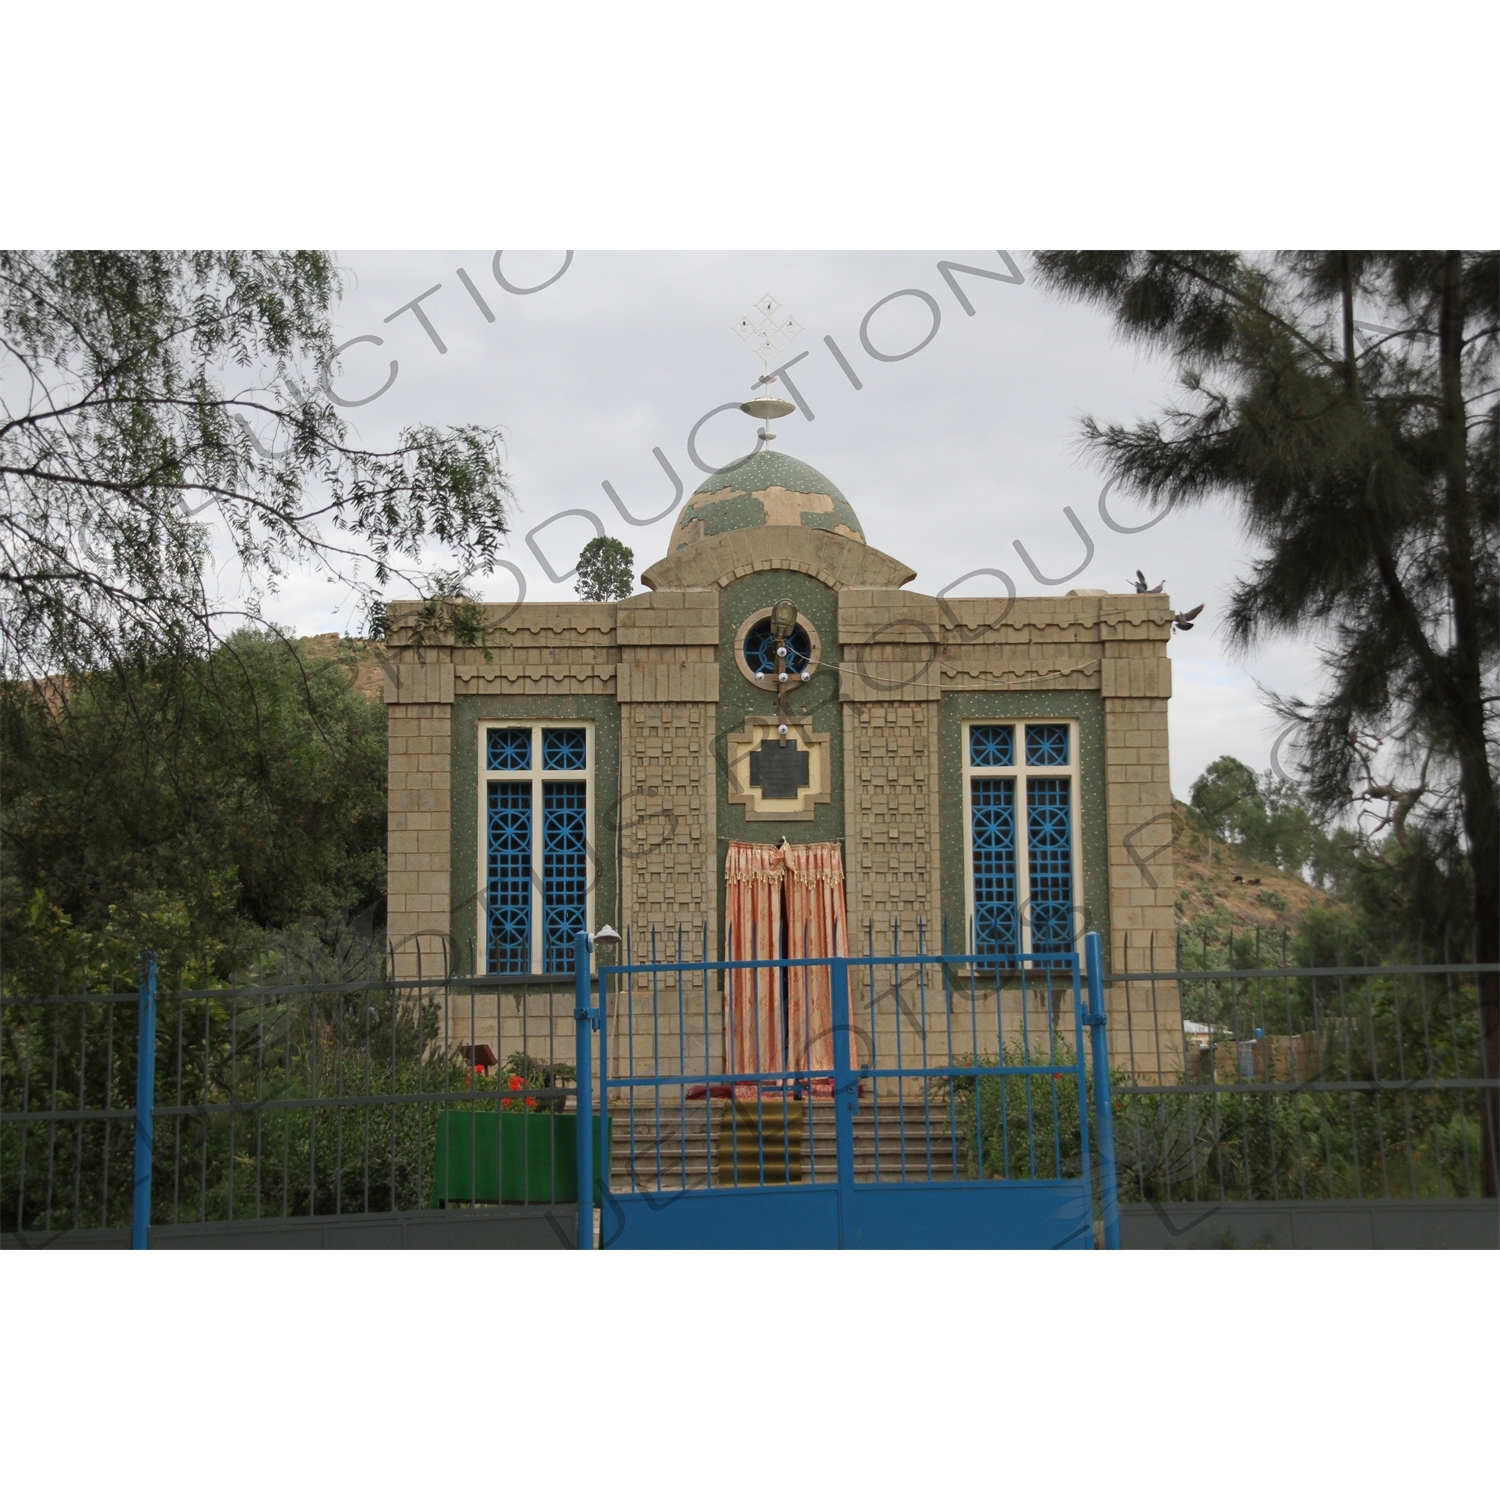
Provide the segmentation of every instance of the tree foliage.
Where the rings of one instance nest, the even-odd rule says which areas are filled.
[[[616,538],[596,537],[585,546],[578,559],[575,589],[582,600],[605,602],[628,597],[634,590],[634,552]]]
[[[412,427],[386,452],[352,447],[323,385],[334,347],[329,318],[340,288],[333,258],[318,252],[152,252],[0,252],[0,673],[10,679],[88,670],[209,647],[228,606],[214,597],[205,578],[213,526],[219,561],[238,564],[252,619],[263,595],[294,564],[308,564],[372,602],[393,574],[410,580],[428,538],[446,547],[464,575],[490,563],[507,531],[509,490],[495,429]]]
[[[1223,841],[1237,845],[1251,858],[1299,875],[1315,862],[1321,852],[1323,833],[1296,788],[1269,771],[1258,776],[1249,766],[1226,754],[1209,765],[1191,787],[1190,801],[1211,833]]]
[[[1228,630],[1242,649],[1271,633],[1311,634],[1322,649],[1326,687],[1316,700],[1278,702],[1301,731],[1300,765],[1312,805],[1329,812],[1383,800],[1392,834],[1405,835],[1407,824],[1460,828],[1468,857],[1479,960],[1500,960],[1500,745],[1495,728],[1500,693],[1500,257],[1493,252],[1286,252],[1270,260],[1220,252],[1043,253],[1039,273],[1053,288],[1107,309],[1125,337],[1167,353],[1176,364],[1182,404],[1131,428],[1084,420],[1083,440],[1117,482],[1166,507],[1230,496],[1259,553],[1232,595]],[[1491,975],[1482,984],[1487,1067],[1500,1071],[1500,991]],[[1487,1120],[1486,1191],[1494,1192],[1499,1105]]]
[[[0,800],[5,984],[11,993],[46,993],[62,972],[107,963],[129,975],[142,948],[157,949],[166,973],[193,968],[200,980],[264,952],[268,933],[352,911],[378,916],[385,880],[386,774],[385,710],[352,687],[351,661],[315,657],[267,631],[238,631],[206,657],[178,654],[129,671],[91,674],[70,686],[0,683],[0,746],[6,769]]]

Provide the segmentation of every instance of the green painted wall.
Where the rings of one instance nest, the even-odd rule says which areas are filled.
[[[962,786],[964,748],[961,731],[963,722],[970,719],[1073,719],[1079,723],[1079,772],[1082,830],[1081,851],[1084,930],[1098,930],[1109,953],[1110,928],[1105,781],[1105,727],[1103,702],[1097,693],[1073,691],[943,693],[940,704],[939,733],[940,825],[942,848],[942,908],[953,944],[966,940],[966,881]]]
[[[484,972],[483,893],[477,886],[480,825],[478,779],[479,721],[497,719],[592,720],[595,726],[595,761],[593,783],[597,883],[594,893],[596,922],[620,926],[618,899],[618,826],[620,747],[619,705],[612,695],[477,695],[457,697],[453,707],[452,738],[451,930],[456,961],[462,970]],[[475,967],[469,970],[471,953]]]
[[[717,805],[718,847],[717,858],[719,930],[723,932],[723,866],[728,840],[777,843],[784,837],[794,843],[838,840],[844,836],[842,711],[839,698],[837,594],[832,588],[802,573],[779,570],[753,573],[726,586],[720,594],[720,694],[714,755]],[[744,621],[782,597],[790,598],[817,630],[820,641],[820,668],[812,680],[788,694],[788,713],[799,718],[811,717],[815,732],[829,734],[831,801],[816,806],[813,821],[747,821],[743,806],[728,801],[727,768],[728,735],[743,731],[745,717],[775,713],[776,696],[755,688],[739,670],[733,658],[735,637]]]

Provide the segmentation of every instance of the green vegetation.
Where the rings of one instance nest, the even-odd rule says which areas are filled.
[[[1322,1199],[1463,1197],[1475,1195],[1480,1163],[1479,1091],[1431,1090],[1401,1094],[1299,1092],[1244,1094],[1140,1094],[1117,1096],[1114,1116],[1121,1201]]]
[[[142,948],[159,951],[165,982],[205,983],[259,958],[327,974],[368,963],[377,946],[384,889],[384,712],[350,687],[348,659],[318,659],[267,630],[258,603],[294,567],[312,568],[365,607],[377,638],[385,626],[384,594],[396,579],[422,600],[402,623],[413,644],[438,635],[485,647],[485,613],[464,582],[493,563],[509,529],[512,496],[495,427],[411,427],[382,452],[354,446],[336,407],[333,320],[343,277],[326,252],[0,252],[0,257],[0,378],[8,392],[0,445],[0,744],[3,758],[0,938],[5,993],[129,986]],[[208,573],[227,566],[244,603],[226,615]],[[445,550],[447,571],[423,572],[422,549],[434,540]],[[226,618],[252,627],[226,637]]]
[[[425,1208],[430,1192],[439,1111],[470,1107],[493,1114],[506,1081],[476,1074],[453,1050],[443,1052],[441,1004],[399,989],[369,987],[332,995],[228,995],[162,1000],[157,1034],[157,1126],[152,1219],[154,1223]],[[9,1121],[0,1141],[0,1222],[6,1230],[111,1227],[130,1223],[133,1128],[129,1120],[26,1125]],[[135,1006],[88,1005],[7,1007],[3,1040],[6,1114],[45,1109],[131,1109],[136,1071]],[[338,1103],[352,1098],[395,1095],[396,1102]]]
[[[1134,1092],[1127,1068],[1111,1068],[1119,1186],[1122,1201],[1467,1197],[1478,1189],[1481,1158],[1480,1090],[1430,1089],[1393,1091],[1293,1087],[1278,1091],[1207,1094]],[[1262,1044],[1250,1054],[1252,1074],[1241,1080],[1237,1044],[1227,1039],[1217,1047],[1219,1082],[1362,1082],[1408,1076],[1475,1077],[1480,1038],[1473,989],[1457,995],[1432,985],[1419,997],[1413,980],[1376,976],[1353,1005],[1331,985],[1319,1004],[1307,981],[1292,981],[1293,1023],[1307,1028],[1295,1060]],[[1077,1086],[1068,1073],[1032,1075],[954,1075],[934,1088],[934,1101],[952,1118],[961,1176],[992,1181],[1082,1176],[1082,1139]],[[1233,1001],[1226,984],[1184,985],[1184,1002],[1227,1026],[1233,1015],[1245,1022],[1245,985]],[[1060,1042],[1050,1056],[1034,1043],[1028,1053],[1009,1045],[1002,1054],[956,1059],[978,1067],[1073,1066],[1074,1052]],[[1085,1086],[1090,1118],[1095,1117],[1091,1069]]]
[[[616,539],[609,537],[596,537],[585,546],[579,556],[575,588],[580,598],[588,601],[605,602],[628,597],[634,590],[634,557],[632,549]]]
[[[955,1075],[938,1081],[934,1096],[944,1108],[951,1109],[961,1174],[969,1178],[999,1179],[1074,1178],[1083,1175],[1082,1140],[1077,1083],[1071,1073],[1059,1072],[1036,1075]],[[1072,1069],[1077,1053],[1056,1041],[1050,1054],[1039,1038],[1028,1048],[1006,1045],[1001,1056],[958,1057],[956,1063],[978,1067],[1055,1066],[1059,1069]],[[1090,1117],[1093,1113],[1092,1077],[1087,1084]]]
[[[353,642],[322,658],[267,632],[243,631],[204,657],[178,653],[139,670],[92,674],[61,684],[0,684],[0,747],[7,771],[0,792],[0,923],[6,995],[133,988],[138,955],[156,949],[164,986],[205,987],[253,961],[293,962],[302,978],[328,977],[379,962],[378,935],[383,923],[386,823],[386,711],[352,685],[366,649]]]

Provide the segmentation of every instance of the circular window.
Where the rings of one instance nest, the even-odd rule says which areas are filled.
[[[762,611],[748,619],[738,632],[735,649],[736,663],[744,675],[758,687],[774,691],[778,685],[778,673],[784,668],[796,682],[804,672],[811,674],[816,669],[820,643],[815,628],[799,613],[797,622],[784,643],[786,647],[786,658],[778,658],[778,647],[783,644],[772,633],[769,612]]]
[[[772,633],[770,621],[768,617],[754,624],[747,633],[743,648],[744,658],[751,671],[780,672],[778,649],[781,644]],[[811,644],[806,631],[799,625],[794,627],[786,641],[786,671],[798,673],[805,670],[811,658]]]

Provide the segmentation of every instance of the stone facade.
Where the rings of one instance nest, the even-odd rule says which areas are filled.
[[[393,605],[386,701],[391,712],[389,932],[405,976],[446,962],[452,972],[484,971],[483,889],[477,891],[479,723],[487,718],[544,717],[555,703],[558,718],[615,716],[618,755],[595,779],[593,921],[629,931],[636,959],[646,956],[654,929],[658,958],[681,956],[720,958],[725,840],[843,839],[851,951],[889,951],[897,921],[903,950],[962,948],[967,897],[959,731],[966,718],[1067,718],[1080,726],[1079,833],[1075,855],[1079,924],[1105,933],[1114,971],[1171,965],[1174,921],[1167,731],[1171,606],[1165,596],[1075,592],[1061,597],[940,599],[907,589],[913,571],[854,536],[812,527],[770,525],[690,539],[642,575],[648,592],[615,604],[551,603],[489,608],[494,634],[488,649],[412,645],[401,620],[413,606]],[[788,701],[830,744],[832,795],[811,823],[749,823],[725,793],[727,737],[774,704],[734,664],[739,617],[787,592],[821,638],[818,674]],[[1111,1017],[1114,1053],[1143,1073],[1173,1073],[1180,1065],[1182,1032],[1176,992],[1162,982],[1132,1015]],[[548,990],[564,997],[571,981],[507,980],[519,999],[481,1002],[463,1025],[496,1029],[503,1049]],[[682,992],[684,1027],[705,1033],[702,989],[690,978]]]

